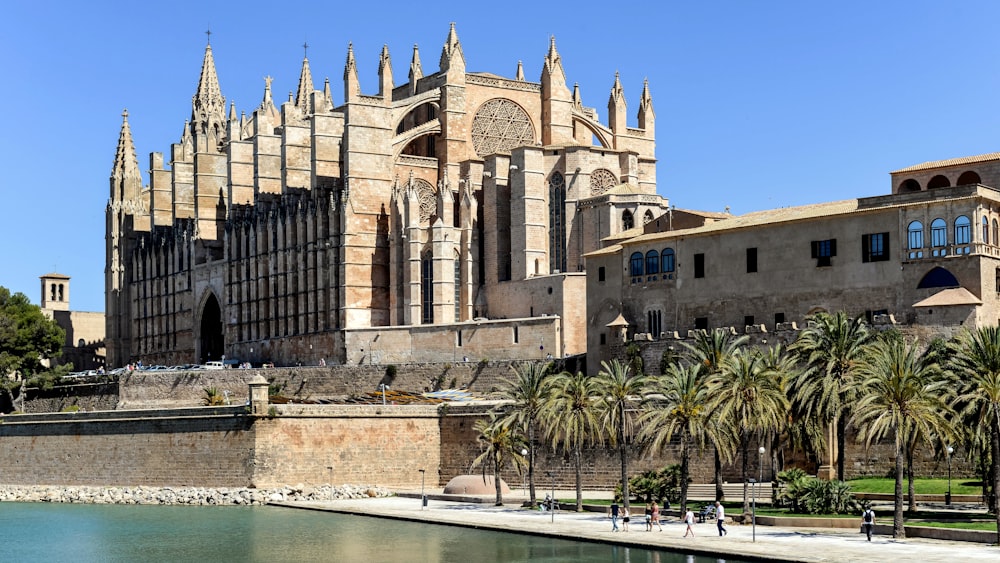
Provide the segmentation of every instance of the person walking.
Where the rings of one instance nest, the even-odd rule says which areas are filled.
[[[609,508],[608,514],[611,519],[613,527],[611,532],[619,532],[618,520],[620,513],[620,508],[616,500],[613,501]]]
[[[652,530],[652,510],[651,503],[647,503],[644,510],[644,518],[646,531],[649,532]]]
[[[692,526],[694,522],[694,515],[693,511],[689,508],[686,513],[684,519],[686,526],[686,530],[684,536],[686,538],[690,532],[691,537],[695,537],[694,531]]]
[[[719,501],[715,501],[717,525],[720,538],[728,533],[724,526],[725,512],[724,508]]]
[[[660,509],[656,501],[653,501],[651,507],[652,524],[655,524],[662,533],[662,527],[660,521],[661,518]],[[652,529],[650,526],[650,530]]]
[[[630,514],[629,510],[627,506],[623,506],[621,510],[622,520],[622,532],[629,532]]]
[[[867,536],[867,541],[871,541],[872,536],[875,523],[875,514],[870,504],[866,503],[865,505],[865,509],[862,514],[862,526]]]

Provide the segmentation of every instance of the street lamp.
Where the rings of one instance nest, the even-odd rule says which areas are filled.
[[[380,383],[379,386],[380,389],[382,394],[382,401],[384,407],[386,404],[386,391],[389,387],[384,383]]]
[[[548,508],[550,512],[551,516],[550,521],[554,524],[555,500],[554,475],[551,471],[547,471],[546,474],[551,480],[551,494],[549,506]]]
[[[523,487],[524,495],[527,496],[527,474],[523,472],[522,475]],[[522,448],[521,453],[522,457],[527,456],[528,452],[527,448]]]
[[[950,507],[952,503],[951,498],[951,463],[952,455],[954,451],[953,447],[949,446],[946,451],[947,451],[948,461],[948,487],[945,501],[946,505]]]
[[[425,487],[424,489],[425,481],[425,469],[418,469],[421,474],[421,510],[424,510],[427,506],[427,498],[425,495]]]
[[[751,484],[753,488],[752,501],[753,499],[752,514],[752,541],[755,542],[756,522],[756,489],[753,478],[751,480]],[[763,467],[763,459],[766,449],[762,446],[758,448],[759,458],[759,475],[758,484],[762,483]]]

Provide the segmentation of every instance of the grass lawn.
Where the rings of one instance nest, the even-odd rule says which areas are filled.
[[[847,481],[854,492],[893,494],[895,485],[894,479],[884,478],[864,478]],[[913,481],[916,494],[945,494],[948,489],[948,479],[924,479],[918,478]],[[951,490],[953,494],[972,495],[982,495],[982,489],[979,481],[960,479],[953,479],[951,483]],[[906,495],[908,485],[904,479],[903,486]]]
[[[921,526],[947,528],[991,531],[995,532],[997,529],[995,522],[977,521],[966,522],[962,521],[921,521],[907,520],[905,524],[916,526]]]

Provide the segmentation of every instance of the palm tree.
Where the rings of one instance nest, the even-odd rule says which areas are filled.
[[[760,438],[782,426],[788,409],[788,402],[783,379],[765,363],[759,351],[734,354],[722,366],[721,372],[711,378],[709,383],[713,399],[713,409],[717,418],[728,426],[742,431],[739,438],[742,454],[742,478],[744,485],[744,513],[750,509],[748,496],[749,452],[751,436],[755,434]]]
[[[523,430],[527,439],[528,461],[527,468],[529,488],[529,503],[534,506],[536,499],[534,476],[534,465],[536,446],[535,436],[542,410],[549,398],[552,387],[552,378],[547,375],[552,363],[534,362],[511,365],[514,378],[504,380],[508,386],[500,391],[501,398],[512,401],[511,411],[504,417],[507,422],[514,424]]]
[[[962,412],[964,416],[978,416],[983,424],[976,427],[989,426],[991,458],[992,493],[989,497],[990,509],[996,516],[998,524],[998,543],[1000,543],[1000,503],[997,498],[1000,487],[1000,327],[992,326],[960,334],[952,356],[951,367],[963,382],[957,398],[957,403],[963,407]]]
[[[641,374],[633,374],[629,365],[614,358],[610,363],[602,361],[602,368],[596,379],[600,397],[599,406],[602,426],[612,432],[610,437],[612,443],[618,446],[621,464],[622,497],[625,508],[629,508],[628,471],[628,440],[633,436],[634,416],[631,411],[635,403],[640,400],[639,396],[646,384],[647,378]]]
[[[523,444],[523,439],[506,421],[497,418],[496,414],[491,412],[489,419],[479,419],[473,426],[483,447],[483,452],[473,461],[473,466],[482,465],[484,481],[486,474],[486,462],[491,466],[496,493],[496,506],[502,506],[501,469],[508,463],[513,463],[516,469],[524,466],[525,460],[520,454]]]
[[[576,510],[582,512],[582,450],[584,443],[595,440],[600,423],[598,418],[597,403],[599,392],[594,378],[586,376],[580,372],[573,374],[562,372],[555,376],[552,384],[553,390],[543,408],[545,414],[544,425],[554,446],[560,444],[572,453],[575,468]]]
[[[821,451],[819,445],[823,444],[823,435],[821,426],[803,414],[806,409],[796,404],[794,394],[790,392],[790,383],[796,379],[801,371],[797,356],[786,347],[779,343],[762,351],[761,359],[766,369],[775,373],[783,382],[789,402],[789,410],[784,418],[781,428],[772,433],[770,448],[772,475],[784,469],[784,446],[786,442],[790,449],[808,452]]]
[[[681,451],[680,484],[680,513],[684,514],[687,509],[687,497],[690,469],[690,451],[692,444],[703,448],[708,432],[708,427],[711,421],[709,408],[710,396],[707,378],[697,364],[684,364],[674,361],[666,367],[665,373],[660,377],[651,379],[646,400],[648,406],[641,418],[640,438],[648,439],[650,452],[659,452],[679,433]]]
[[[863,360],[857,365],[858,399],[851,422],[860,430],[860,436],[868,446],[891,435],[894,439],[895,455],[895,483],[894,538],[905,537],[903,517],[903,468],[906,448],[911,436],[948,435],[947,381],[942,375],[942,368],[927,356],[920,354],[918,344],[901,338],[880,338],[866,348]]]
[[[854,392],[854,372],[860,362],[864,347],[872,338],[862,317],[851,319],[845,312],[841,311],[833,315],[823,312],[808,317],[806,327],[791,346],[808,367],[794,382],[797,404],[805,406],[807,415],[836,428],[837,479],[844,480],[844,472],[847,422],[856,399]]]
[[[705,376],[717,375],[721,370],[721,366],[732,356],[740,352],[749,340],[747,335],[737,336],[723,329],[716,329],[712,331],[697,331],[693,343],[681,343],[686,350],[689,361],[699,366]],[[707,434],[714,447],[714,477],[716,488],[716,501],[724,500],[724,490],[722,486],[722,463],[724,458],[730,462],[736,446],[734,439],[735,432],[714,420]]]

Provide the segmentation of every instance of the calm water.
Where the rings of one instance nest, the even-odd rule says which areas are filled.
[[[215,507],[82,505],[33,503],[0,503],[0,561],[95,562],[167,561],[258,561],[271,563],[289,561],[347,561],[354,563],[393,562],[578,562],[677,563],[717,561],[662,552],[503,533],[273,507]]]

